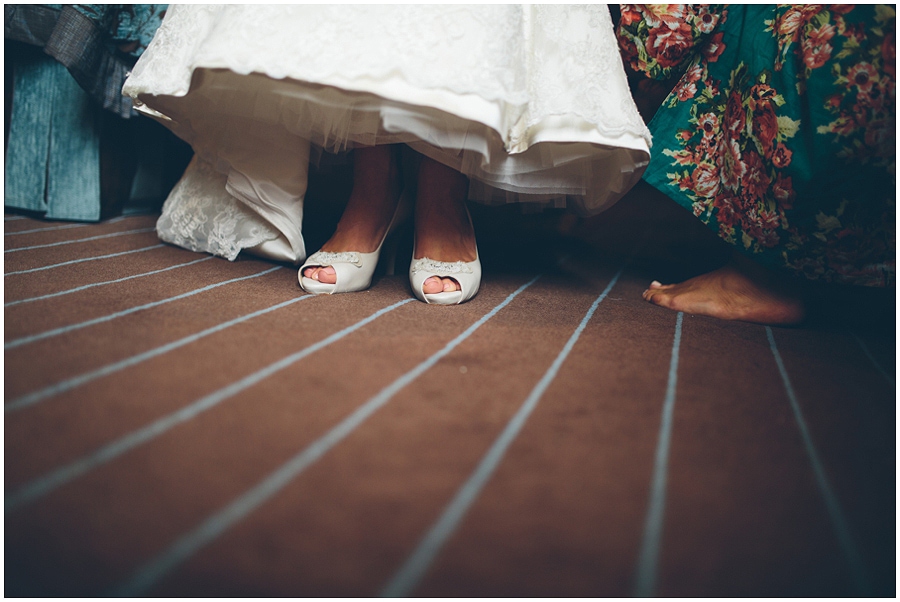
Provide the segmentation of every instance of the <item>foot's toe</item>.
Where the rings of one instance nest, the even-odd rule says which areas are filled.
[[[423,284],[422,289],[425,294],[434,294],[439,293],[444,291],[444,284],[441,278],[436,276],[432,276],[425,280]]]
[[[450,278],[442,278],[442,287],[443,292],[454,292],[460,290],[460,286],[454,279]]]
[[[315,275],[318,270],[318,266],[313,266],[303,269],[303,277],[311,279],[315,279]]]
[[[336,273],[334,267],[330,266],[326,266],[319,269],[316,276],[319,281],[326,284],[336,284]]]
[[[803,320],[805,315],[805,304],[796,287],[792,288],[768,273],[760,274],[759,270],[743,268],[735,261],[721,268],[674,285],[659,285],[655,281],[642,295],[647,302],[672,310],[724,319],[770,324],[796,324]]]
[[[654,290],[663,290],[672,288],[676,284],[663,284],[658,281],[653,280],[650,284],[648,288]]]
[[[672,309],[672,305],[674,296],[659,289],[649,289],[643,293],[643,298],[647,301],[658,306]]]

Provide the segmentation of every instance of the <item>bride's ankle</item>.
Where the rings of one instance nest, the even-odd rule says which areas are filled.
[[[467,206],[468,180],[465,175],[431,159],[424,157],[419,169],[415,215],[416,242],[414,252],[414,259],[426,258],[440,262],[471,262],[478,258],[474,230]]]
[[[393,154],[377,153],[364,153],[357,156],[357,161],[364,164],[354,169],[354,184],[345,209],[332,237],[322,246],[322,250],[333,252],[349,251],[374,252],[382,242],[391,226],[398,217],[401,187],[399,168],[393,158]],[[373,149],[358,149],[358,151],[370,151]]]
[[[436,261],[449,262],[461,261],[466,262],[474,261],[477,256],[477,247],[474,229],[467,212],[463,223],[456,219],[437,220],[432,216],[425,220],[416,215],[416,234],[414,254],[415,258],[427,257]]]

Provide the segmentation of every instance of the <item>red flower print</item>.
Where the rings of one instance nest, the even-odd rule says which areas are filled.
[[[751,109],[756,110],[760,107],[770,106],[772,100],[776,94],[776,90],[769,85],[760,83],[753,86],[749,91],[750,107]]]
[[[858,88],[860,92],[868,94],[871,90],[874,82],[878,80],[878,71],[874,66],[867,62],[863,62],[855,65],[848,70],[847,75],[847,79]]]
[[[778,212],[765,209],[759,212],[760,224],[764,229],[771,231],[780,227],[782,222],[780,214]]]
[[[697,162],[692,152],[688,149],[689,150],[682,150],[674,151],[670,154],[677,164],[682,165],[691,165]]]
[[[802,42],[803,58],[804,63],[811,69],[815,69],[824,65],[831,56],[833,48],[828,42],[834,36],[835,30],[834,26],[830,24],[824,24],[820,28],[810,30]]]
[[[692,33],[689,25],[682,23],[674,28],[663,26],[649,30],[646,44],[648,55],[656,60],[659,65],[664,68],[676,66],[689,54],[693,44]]]
[[[685,24],[684,22],[687,16],[688,5],[683,4],[660,4],[656,5],[639,5],[645,21],[649,28],[656,28],[663,26],[673,29]]]
[[[779,220],[777,215],[764,209],[757,207],[748,210],[744,217],[741,225],[744,230],[752,239],[756,244],[757,247],[770,247],[778,243],[778,235],[774,229],[778,227]],[[745,248],[751,248],[749,245]]]
[[[637,47],[634,41],[631,37],[623,35],[618,35],[619,46],[622,52],[623,60],[634,70],[640,72],[640,61],[638,57],[638,52]]]
[[[625,35],[618,35],[619,46],[622,51],[623,57],[635,71],[640,71],[640,62],[639,55],[636,44],[633,37]]]
[[[772,163],[779,168],[784,168],[790,165],[793,152],[782,143],[778,143],[772,157]]]
[[[758,222],[757,206],[748,203],[741,198],[737,204],[739,211],[738,217],[742,230],[752,238],[755,239],[759,237],[761,232]]]
[[[747,167],[741,181],[743,195],[742,196],[748,200],[756,201],[762,199],[767,191],[771,181],[765,170],[765,166],[762,159],[759,154],[753,151],[749,151],[743,154],[744,164]]]
[[[695,18],[696,25],[700,32],[706,34],[711,33],[717,25],[719,21],[719,15],[713,14],[707,6],[701,6]]]
[[[812,47],[804,43],[804,55],[803,59],[805,64],[811,69],[815,69],[824,65],[830,57],[833,49],[830,44],[825,44],[821,46]]]
[[[692,175],[692,186],[693,190],[698,196],[708,198],[714,197],[718,193],[720,186],[720,178],[715,166],[705,163],[699,163],[694,171]]]
[[[831,107],[829,108],[835,109],[839,108],[842,102],[843,98],[843,94],[836,94],[829,96],[826,100],[826,107]]]
[[[625,4],[621,5],[621,19],[620,21],[621,25],[628,26],[643,19],[641,13],[637,5]]]
[[[732,139],[730,140],[722,140],[719,146],[717,156],[717,165],[720,171],[720,177],[723,185],[732,190],[736,190],[745,173],[747,167],[742,163],[741,158],[740,146],[737,140]]]
[[[698,126],[700,130],[702,130],[704,139],[713,139],[718,132],[720,126],[718,116],[713,113],[707,113],[702,115],[698,119]]]
[[[735,225],[737,216],[736,216],[733,199],[723,194],[715,197],[713,203],[713,207],[717,209],[717,213],[716,218],[720,225],[730,230]]]
[[[778,126],[776,114],[770,103],[761,107],[753,114],[752,125],[753,133],[760,144],[764,155],[768,159],[772,156],[774,140],[778,132]]]
[[[817,14],[823,11],[826,5],[811,4],[807,4],[802,6],[801,10],[803,14],[804,19],[808,20]]]
[[[792,208],[792,204],[795,194],[792,185],[792,177],[784,177],[779,173],[776,179],[772,186],[773,197],[778,203],[782,210],[788,210]]]
[[[852,116],[845,113],[843,113],[829,125],[830,131],[840,136],[849,136],[856,132],[858,125],[856,121]],[[856,112],[862,112],[860,109]]]
[[[683,81],[676,90],[676,95],[679,101],[684,102],[691,99],[696,95],[697,89],[696,84],[690,81],[681,80]]]
[[[689,82],[696,82],[700,80],[702,76],[703,70],[701,66],[698,64],[692,67],[686,71],[682,78],[683,82],[685,80]]]
[[[800,8],[792,8],[783,14],[778,21],[778,33],[785,36],[791,36],[792,41],[796,41],[800,26],[803,22],[803,15]]]
[[[861,90],[856,98],[857,102],[853,109],[859,121],[864,123],[868,120],[869,112],[880,113],[885,109],[885,103],[888,102],[891,107],[891,111],[894,111],[893,105],[895,104],[893,98],[888,91],[889,85],[886,87],[884,80],[880,80],[873,84],[865,91]]]
[[[842,35],[850,40],[854,41],[857,45],[861,45],[865,41],[866,37],[865,31],[863,26],[860,22],[856,24],[845,26],[844,31]]]
[[[721,54],[725,51],[725,46],[722,41],[723,39],[723,33],[720,32],[716,34],[706,42],[702,50],[703,57],[709,62],[716,62]]]
[[[881,51],[884,72],[888,74],[893,78],[896,78],[896,62],[895,39],[895,31],[888,31],[882,44]]]
[[[742,106],[742,99],[738,91],[732,91],[728,99],[723,119],[726,130],[734,137],[738,136],[744,128],[746,124],[746,117],[745,112]]]
[[[831,23],[827,23],[816,29],[810,29],[807,34],[807,39],[810,40],[811,44],[817,46],[828,42],[835,36],[835,28]]]
[[[761,247],[770,248],[777,246],[780,241],[780,237],[776,230],[772,229],[768,229],[760,233],[756,238],[756,240]],[[764,219],[769,223],[769,216],[767,215]]]

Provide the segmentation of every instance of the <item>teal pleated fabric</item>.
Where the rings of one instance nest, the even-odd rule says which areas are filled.
[[[6,158],[5,207],[41,213],[48,219],[97,221],[121,204],[163,194],[158,191],[168,157],[164,148],[170,145],[163,136],[171,136],[160,126],[137,116],[128,97],[123,97],[120,90],[131,67],[149,43],[164,16],[167,5],[4,5],[4,28],[7,56],[14,72]],[[146,121],[153,126],[149,128],[135,121]]]
[[[6,159],[5,206],[43,213],[50,219],[93,221],[100,220],[100,163],[99,108],[81,88],[65,67],[52,58],[40,52],[23,52],[17,61],[14,83],[15,95],[12,110]]]

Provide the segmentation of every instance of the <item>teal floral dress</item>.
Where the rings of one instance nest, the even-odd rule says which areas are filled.
[[[652,157],[644,178],[713,229],[723,239],[766,266],[782,268],[814,280],[868,286],[895,286],[895,9],[889,6],[815,5],[622,5],[618,37],[627,66],[639,76],[669,82],[674,87],[649,124],[653,139]]]

